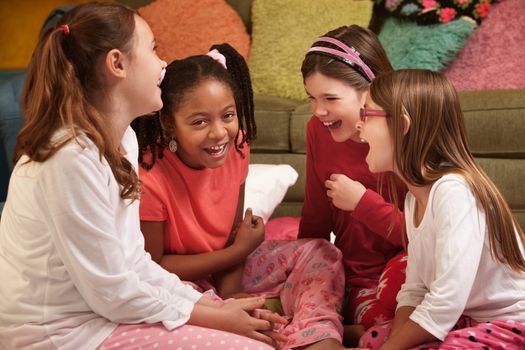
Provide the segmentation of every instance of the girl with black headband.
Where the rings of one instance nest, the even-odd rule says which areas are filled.
[[[347,343],[352,344],[370,327],[384,320],[393,318],[396,305],[396,295],[405,279],[404,270],[406,265],[402,237],[403,216],[400,210],[392,204],[390,198],[384,198],[380,195],[382,187],[380,179],[370,171],[365,160],[369,147],[359,136],[356,124],[360,117],[360,108],[364,106],[369,85],[377,75],[393,69],[376,35],[369,30],[354,25],[335,29],[316,39],[306,54],[301,68],[306,91],[310,100],[313,116],[307,125],[307,153],[305,197],[299,231],[299,238],[314,237],[329,239],[331,231],[336,235],[335,244],[342,251],[346,274],[345,337]],[[348,184],[343,195],[348,199],[344,208],[338,209],[337,196],[341,190],[333,180],[339,179]],[[402,197],[405,191],[400,187],[398,193]]]

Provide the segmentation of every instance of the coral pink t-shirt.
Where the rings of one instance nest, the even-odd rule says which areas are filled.
[[[195,254],[223,249],[231,231],[237,208],[240,186],[244,184],[248,173],[249,155],[249,149],[246,144],[243,149],[245,159],[231,146],[224,165],[214,169],[193,169],[184,164],[177,155],[165,149],[163,159],[158,159],[150,172],[140,167],[139,176],[143,183],[143,192],[140,203],[140,219],[144,221],[165,221],[164,247],[167,254]]]

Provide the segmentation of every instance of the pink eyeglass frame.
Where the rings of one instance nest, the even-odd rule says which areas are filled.
[[[390,117],[390,115],[383,110],[374,109],[370,109],[365,107],[361,107],[363,108],[360,108],[360,117],[361,121],[365,122],[366,121],[366,117],[370,116],[379,117]]]

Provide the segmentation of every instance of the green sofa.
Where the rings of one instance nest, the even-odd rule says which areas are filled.
[[[504,195],[521,227],[525,230],[525,184],[521,182],[525,177],[525,90],[506,90],[490,91],[460,92],[461,104],[465,116],[470,147],[478,162],[493,180]],[[305,137],[306,123],[312,115],[307,101],[298,101],[269,96],[255,96],[255,113],[258,130],[258,137],[252,147],[251,163],[280,164],[284,163],[292,165],[299,174],[296,184],[289,189],[283,201],[274,212],[273,217],[292,216],[299,216],[304,198],[305,172],[305,154],[306,148]],[[246,24],[250,29],[250,0],[228,0],[231,6],[235,8]],[[297,74],[300,74],[300,67],[297,67]]]

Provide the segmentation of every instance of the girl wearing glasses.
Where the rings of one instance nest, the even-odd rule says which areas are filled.
[[[372,328],[361,339],[362,345],[372,349],[438,349],[525,349],[525,278],[524,233],[513,217],[509,207],[494,184],[476,163],[468,148],[463,117],[455,88],[442,74],[423,70],[402,70],[381,76],[373,82],[357,127],[361,137],[371,146],[366,160],[371,170],[396,176],[406,184],[409,191],[405,200],[406,231],[409,243],[406,279],[397,297],[398,305],[393,323]],[[333,195],[341,206],[348,205],[340,192]]]
[[[336,235],[335,244],[342,251],[345,267],[347,293],[345,311],[345,339],[348,344],[355,343],[368,327],[393,318],[396,305],[395,297],[404,279],[405,258],[401,236],[403,216],[400,210],[392,204],[390,198],[384,199],[380,194],[381,186],[376,175],[370,172],[365,160],[369,147],[360,137],[356,125],[360,117],[360,109],[364,104],[368,88],[375,76],[393,69],[377,37],[372,31],[354,25],[336,29],[315,40],[305,57],[301,68],[305,86],[314,115],[307,125],[307,149],[305,198],[299,230],[299,238],[315,237],[329,239],[331,231]],[[343,207],[333,195],[343,183],[345,202]],[[402,186],[396,195],[403,196]]]

